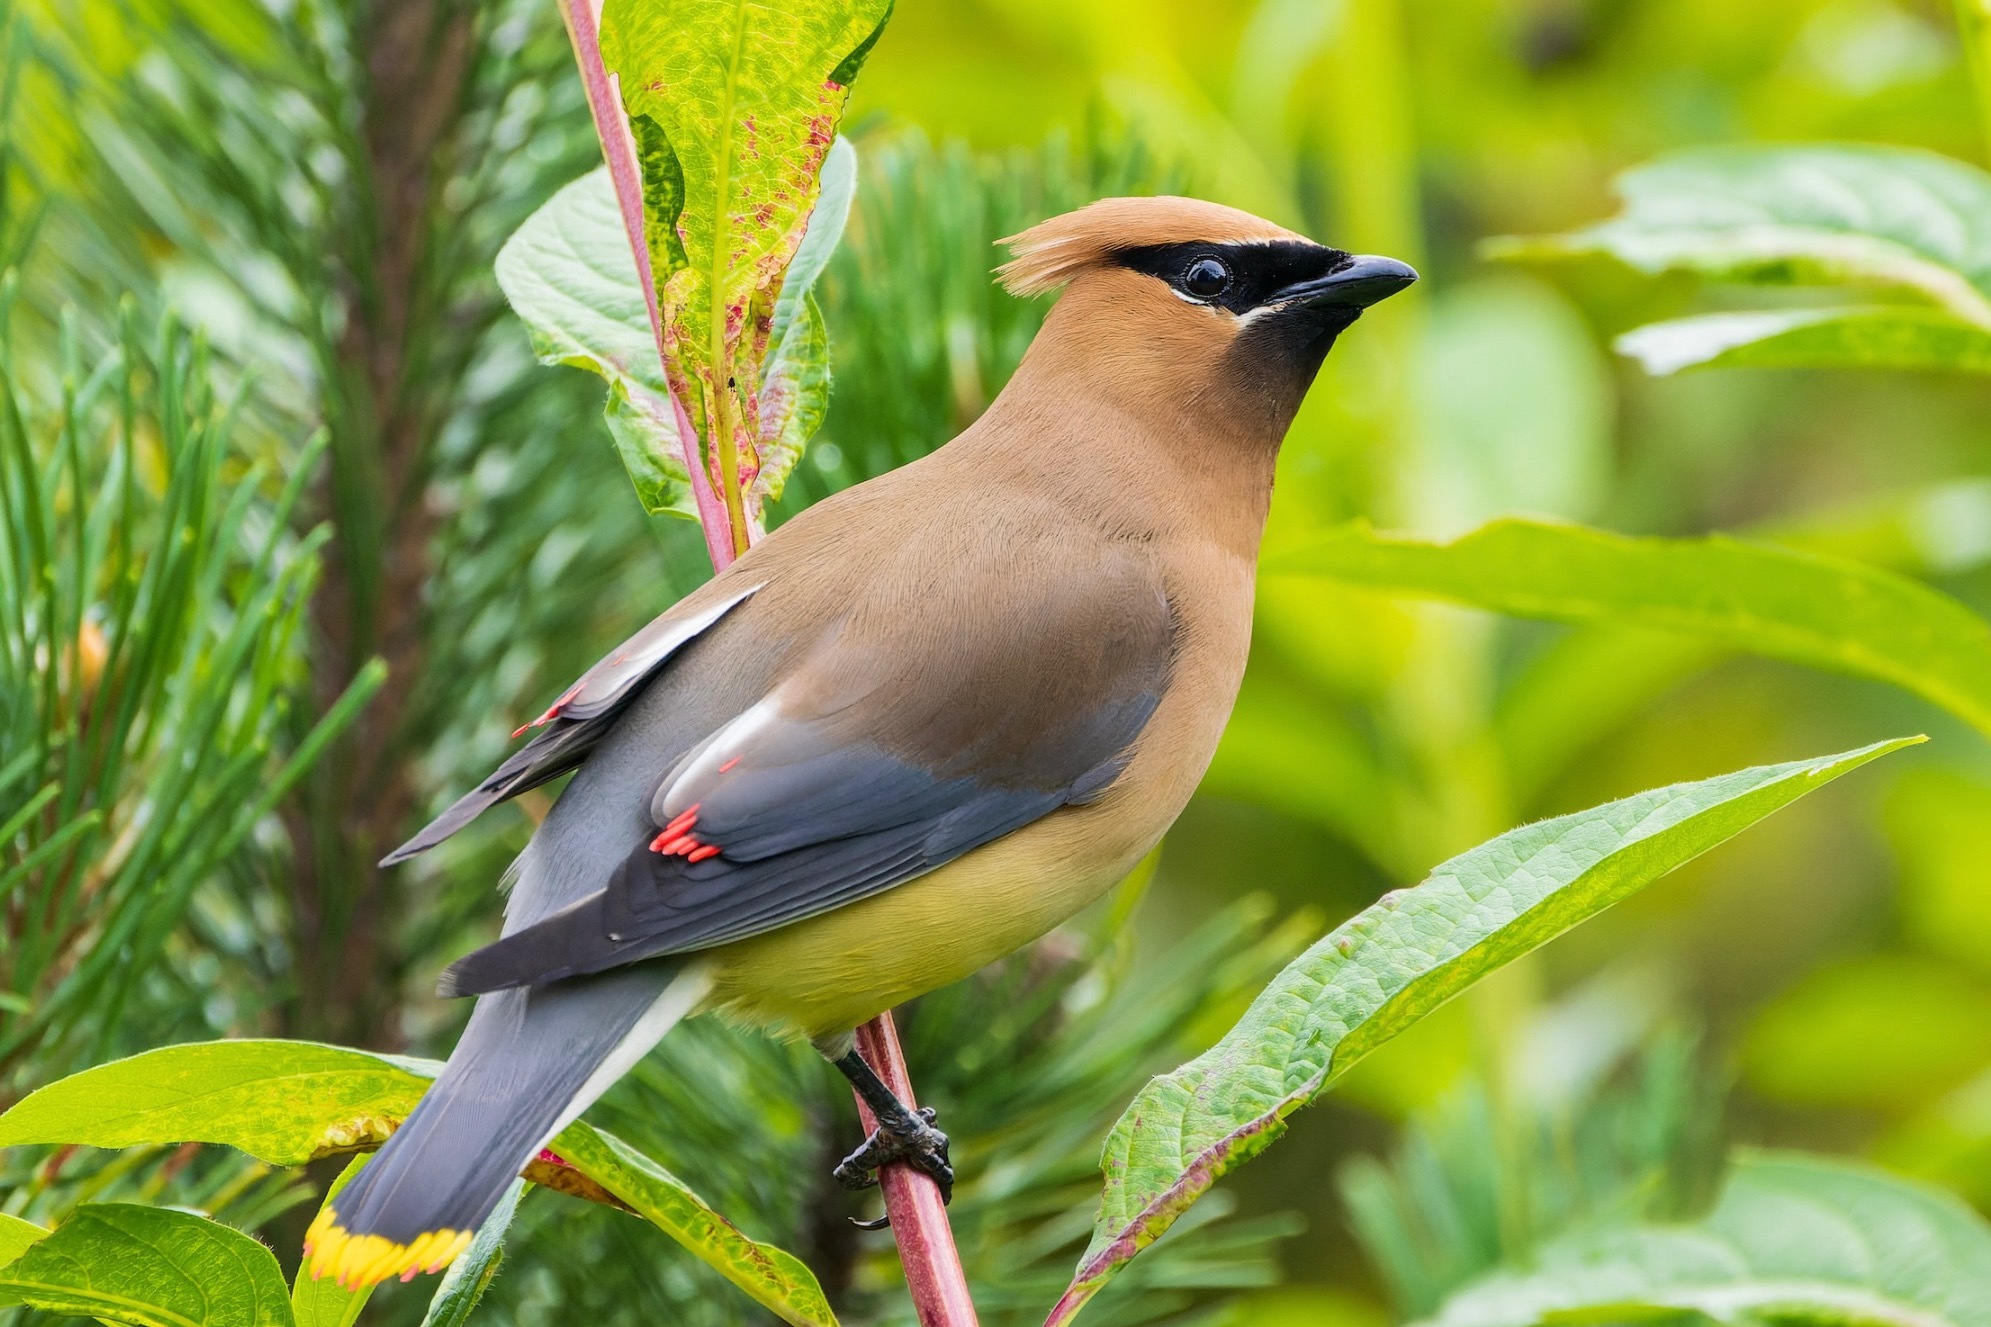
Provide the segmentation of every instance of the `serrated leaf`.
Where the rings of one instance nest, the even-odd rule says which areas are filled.
[[[1126,1263],[1165,1232],[1217,1179],[1282,1135],[1288,1118],[1369,1053],[1492,970],[1549,940],[1803,795],[1878,756],[1920,739],[1909,737],[1823,758],[1755,768],[1698,782],[1674,785],[1510,831],[1438,867],[1422,885],[1391,893],[1328,935],[1288,966],[1212,1050],[1144,1087],[1110,1134],[1102,1160],[1106,1182],[1091,1244],[1048,1323],[1065,1323]]]
[[[1752,652],[1893,683],[1941,706],[1991,735],[1991,624],[1951,597],[1910,579],[1863,563],[1719,536],[1685,539],[1636,538],[1578,527],[1508,518],[1446,543],[1382,533],[1357,522],[1266,561],[1267,571],[1326,576],[1376,589],[1456,602],[1514,615],[1572,622],[1607,622],[1692,633]]]
[[[1545,1246],[1531,1271],[1499,1273],[1459,1290],[1424,1327],[1531,1327],[1546,1323],[1620,1322],[1683,1314],[1704,1315],[1717,1323],[1884,1327],[1991,1327],[1991,1225],[1952,1195],[1908,1182],[1867,1166],[1793,1154],[1744,1153],[1735,1161],[1713,1211],[1695,1224],[1589,1229]]]
[[[496,1275],[503,1258],[503,1240],[516,1214],[517,1207],[525,1188],[525,1181],[521,1180],[510,1186],[491,1215],[486,1220],[466,1250],[444,1274],[422,1322],[422,1327],[462,1327]]]
[[[1768,367],[1773,368],[1853,368],[1991,373],[1991,331],[1937,310],[1900,305],[1709,314],[1646,325],[1620,336],[1614,344],[1620,352],[1638,361],[1647,372],[1663,376],[1694,368]]]
[[[526,221],[501,249],[495,271],[505,296],[526,326],[535,352],[544,363],[584,367],[608,380],[609,394],[605,412],[612,439],[647,511],[696,517],[685,457],[638,274],[608,171],[603,167],[565,186]]]
[[[270,1249],[239,1231],[182,1211],[127,1204],[97,1204],[80,1207],[57,1229],[0,1270],[0,1293],[47,1312],[97,1317],[149,1327],[292,1327],[293,1319],[284,1282]]]
[[[399,1125],[425,1090],[435,1066],[313,1043],[270,1040],[233,1040],[166,1047],[96,1067],[40,1088],[0,1116],[0,1147],[33,1144],[77,1144],[109,1148],[194,1141],[229,1145],[273,1165],[296,1165],[323,1156],[377,1146]]]
[[[1615,184],[1624,206],[1619,217],[1572,234],[1495,242],[1490,251],[1503,256],[1609,255],[1643,272],[1686,271],[1716,279],[1768,284],[1850,284],[1915,292],[1966,322],[1991,329],[1991,175],[1955,159],[1908,149],[1866,146],[1817,145],[1784,147],[1732,146],[1678,152],[1623,174]]]
[[[297,1327],[352,1327],[375,1289],[372,1284],[349,1290],[343,1287],[331,1276],[313,1277],[306,1266],[300,1265],[292,1284],[291,1307]],[[367,1157],[354,1157],[328,1188],[324,1203],[330,1203],[367,1162]]]
[[[750,1239],[702,1200],[689,1187],[623,1141],[578,1122],[558,1136],[552,1150],[687,1248],[782,1320],[803,1327],[834,1327],[836,1320],[815,1277],[802,1262],[779,1248]]]
[[[734,485],[750,522],[775,480],[761,481],[771,459],[760,452],[762,436],[786,437],[785,427],[767,427],[760,418],[761,372],[786,271],[797,256],[852,81],[890,13],[891,0],[812,0],[774,8],[722,0],[686,0],[665,9],[641,0],[609,0],[601,15],[601,55],[618,82],[644,175],[646,240],[663,321],[669,379],[702,439],[720,491]]]

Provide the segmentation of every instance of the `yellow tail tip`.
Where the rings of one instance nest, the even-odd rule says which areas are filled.
[[[395,1278],[406,1280],[417,1274],[439,1272],[449,1266],[471,1242],[474,1231],[439,1230],[424,1233],[405,1245],[376,1234],[352,1235],[339,1224],[335,1209],[329,1204],[323,1208],[307,1232],[304,1243],[307,1266],[313,1279],[329,1277],[350,1291]]]

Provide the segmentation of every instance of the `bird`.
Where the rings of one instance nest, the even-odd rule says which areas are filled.
[[[594,666],[528,727],[532,738],[382,865],[431,849],[496,803],[573,773],[513,866],[500,938],[449,966],[437,990],[476,1002],[447,1066],[383,1148],[322,1208],[305,1241],[311,1273],[354,1286],[444,1269],[461,1253],[523,1167],[684,1017],[704,1013],[814,1043],[872,1108],[879,1127],[835,1172],[854,1188],[901,1161],[952,1187],[952,1161],[934,1112],[902,1103],[853,1049],[853,1030],[881,1012],[968,975],[1046,934],[1114,886],[1160,842],[1207,770],[1239,689],[1249,649],[1256,563],[1282,439],[1332,344],[1367,308],[1418,279],[1406,263],[1334,249],[1243,211],[1187,197],[1105,198],[1012,236],[997,276],[1014,296],[1058,295],[1011,379],[973,424],[926,456],[819,501],[789,520]]]

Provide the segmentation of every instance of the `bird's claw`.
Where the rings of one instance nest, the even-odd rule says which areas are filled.
[[[938,1113],[931,1107],[922,1107],[913,1115],[897,1120],[884,1119],[857,1150],[841,1161],[832,1173],[840,1184],[855,1191],[878,1184],[877,1170],[887,1164],[904,1163],[935,1181],[944,1203],[951,1202],[954,1175],[950,1160],[948,1136],[933,1126]],[[858,1224],[868,1229],[882,1228],[884,1221]]]

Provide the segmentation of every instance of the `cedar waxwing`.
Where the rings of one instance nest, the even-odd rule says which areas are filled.
[[[1116,883],[1160,841],[1207,769],[1247,663],[1255,565],[1280,443],[1327,350],[1364,309],[1417,279],[1403,262],[1333,250],[1242,212],[1186,198],[1106,199],[1016,236],[1002,280],[1018,296],[1064,290],[1012,379],[977,422],[933,454],[805,509],[589,671],[531,726],[541,730],[484,782],[386,860],[392,864],[432,847],[498,801],[576,771],[514,867],[502,938],[448,968],[439,990],[479,999],[447,1068],[386,1146],[322,1212],[307,1242],[312,1270],[354,1285],[444,1267],[459,1254],[525,1165],[684,1016],[704,1011],[817,1043],[873,1107],[881,1127],[836,1173],[855,1188],[886,1162],[904,1161],[951,1185],[945,1135],[896,1100],[852,1049],[852,1029],[884,1010],[963,977],[1047,933]]]

